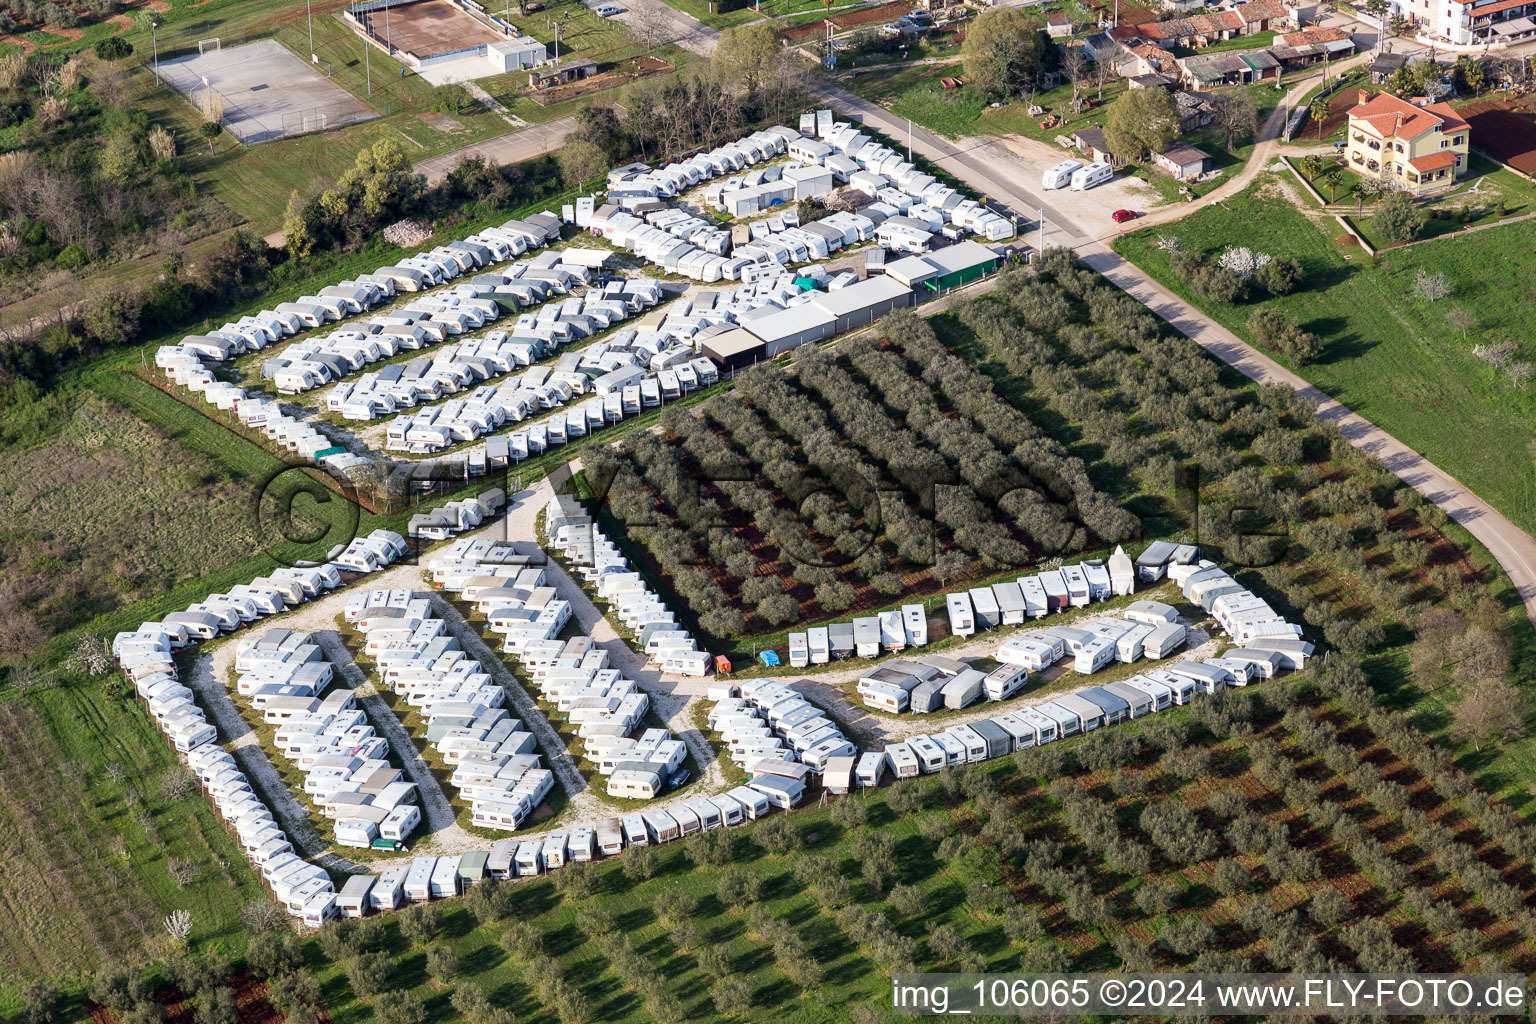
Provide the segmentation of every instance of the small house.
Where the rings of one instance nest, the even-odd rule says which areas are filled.
[[[1152,156],[1152,163],[1178,181],[1196,181],[1209,169],[1211,157],[1201,149],[1188,144],[1176,141],[1162,152]]]

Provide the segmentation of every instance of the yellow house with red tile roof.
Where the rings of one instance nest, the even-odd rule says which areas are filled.
[[[1371,95],[1361,90],[1359,102],[1349,111],[1346,150],[1348,168],[1364,176],[1390,179],[1412,195],[1426,195],[1449,187],[1467,171],[1471,129],[1446,103],[1417,106],[1385,92]]]

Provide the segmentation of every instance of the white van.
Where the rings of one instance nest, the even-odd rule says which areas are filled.
[[[1110,179],[1113,175],[1113,168],[1107,163],[1095,161],[1072,172],[1070,188],[1075,191],[1086,190]]]
[[[1046,170],[1042,176],[1042,188],[1049,190],[1067,187],[1071,182],[1074,173],[1084,166],[1080,161],[1072,160],[1066,160]]]

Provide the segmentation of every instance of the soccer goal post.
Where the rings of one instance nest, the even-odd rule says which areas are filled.
[[[312,114],[305,114],[303,118],[303,130],[305,133],[324,130],[327,125],[327,118],[325,113],[314,113]]]
[[[203,55],[210,50],[221,50],[221,41],[220,37],[213,37],[208,39],[198,40],[199,55]]]

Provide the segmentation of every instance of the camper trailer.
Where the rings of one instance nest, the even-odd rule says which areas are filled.
[[[1065,160],[1047,169],[1042,176],[1041,187],[1046,190],[1052,190],[1067,187],[1071,182],[1073,174],[1084,166],[1080,161],[1072,160]]]
[[[1110,179],[1113,175],[1113,169],[1110,164],[1099,161],[1095,161],[1072,172],[1070,180],[1070,190],[1079,191],[1089,189]]]

